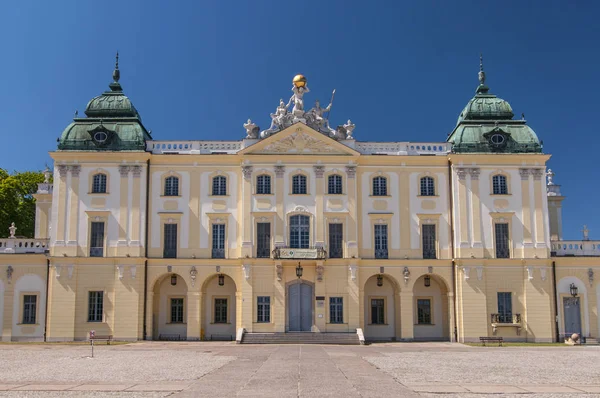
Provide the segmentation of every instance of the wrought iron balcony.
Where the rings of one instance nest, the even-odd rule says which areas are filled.
[[[274,259],[324,259],[327,257],[327,253],[322,247],[302,248],[279,247],[272,250],[272,255]]]
[[[163,258],[176,258],[177,256],[177,250],[174,248],[165,248],[163,252]]]
[[[91,247],[90,250],[90,257],[103,257],[103,247]]]
[[[521,324],[521,314],[505,314],[493,313],[495,314],[491,314],[491,323],[494,324]]]
[[[378,259],[388,259],[388,250],[386,249],[375,249],[375,258]]]
[[[225,249],[221,249],[213,248],[212,251],[212,258],[217,259],[224,259],[225,257]]]

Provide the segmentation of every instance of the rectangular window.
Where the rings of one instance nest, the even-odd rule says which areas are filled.
[[[292,179],[292,194],[306,194],[307,192],[307,181],[305,176],[301,175],[295,175]]]
[[[332,175],[328,177],[328,194],[342,194],[342,177],[339,175]]]
[[[375,253],[375,259],[388,259],[388,244],[387,225],[380,225],[378,224],[374,226]]]
[[[163,258],[177,258],[177,224],[164,224],[164,247]]]
[[[24,295],[23,308],[23,315],[22,324],[36,324],[37,299],[37,295]]]
[[[432,324],[431,315],[431,299],[417,299],[417,324]]]
[[[330,305],[330,323],[336,323],[340,324],[343,323],[343,297],[330,297],[329,303]]]
[[[496,254],[496,258],[510,258],[509,237],[509,223],[495,223],[495,234]]]
[[[171,301],[171,323],[183,323],[184,321],[184,299],[182,298],[173,298],[169,301]]]
[[[387,179],[384,177],[374,177],[372,183],[373,181],[373,196],[387,196]]]
[[[329,258],[343,258],[343,224],[339,223],[330,223],[329,226]]]
[[[268,175],[259,175],[257,178],[257,186],[256,190],[257,194],[271,194],[271,177]]]
[[[432,224],[422,225],[422,237],[423,259],[436,259],[437,255],[436,254],[436,226]]]
[[[374,324],[381,324],[381,325],[385,324],[385,319],[384,312],[385,306],[384,299],[371,299],[371,323]]]
[[[103,291],[90,291],[88,297],[88,322],[102,322],[103,318]]]
[[[269,258],[271,254],[271,236],[270,238],[271,224],[269,223],[257,223],[257,258]]]
[[[104,239],[104,222],[92,222],[91,225],[90,253],[90,257],[103,257]]]
[[[270,296],[257,296],[257,323],[270,323]]]
[[[309,216],[299,215],[295,215],[290,217],[290,248],[309,248],[310,238],[310,220]]]
[[[214,323],[227,323],[227,311],[228,313],[227,302],[228,300],[225,298],[217,298],[216,300],[215,298],[214,315]]]
[[[497,292],[498,302],[498,323],[513,323],[512,310],[512,296],[511,292]]]
[[[225,224],[212,224],[212,258],[225,258]]]

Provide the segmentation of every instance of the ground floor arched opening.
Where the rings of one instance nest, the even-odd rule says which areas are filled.
[[[444,281],[435,275],[426,274],[419,277],[415,282],[413,286],[413,314],[414,320],[413,335],[414,340],[421,341],[450,341],[450,326],[448,296],[448,289]]]
[[[365,339],[369,341],[385,341],[396,340],[397,332],[399,321],[399,289],[396,282],[390,277],[383,274],[371,276],[366,282],[364,288],[364,331]]]
[[[187,340],[187,312],[188,288],[184,278],[177,274],[171,273],[164,276],[155,283],[153,290],[153,305],[152,307],[153,315],[152,319],[153,323],[152,327],[154,340]]]
[[[236,335],[236,324],[238,303],[237,302],[237,288],[233,279],[227,275],[223,274],[216,274],[207,279],[202,287],[202,292],[201,296],[203,301],[202,305],[201,320],[202,329],[201,332],[201,339],[206,340],[234,340]]]

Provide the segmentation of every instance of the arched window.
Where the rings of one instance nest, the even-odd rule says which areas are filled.
[[[212,195],[217,196],[223,196],[227,195],[227,181],[226,177],[222,176],[218,176],[213,178],[212,193]]]
[[[257,176],[257,182],[256,193],[259,194],[271,194],[271,177],[268,175],[261,175]]]
[[[307,189],[306,176],[302,175],[294,175],[292,178],[292,194],[305,194],[307,193]]]
[[[295,215],[290,217],[290,248],[309,248],[310,236],[310,220],[309,216],[299,215]]]
[[[337,175],[330,175],[328,178],[328,194],[342,194],[342,178],[341,176],[336,174]]]
[[[387,179],[384,177],[377,177],[373,178],[373,196],[387,196]]]
[[[508,194],[506,176],[502,175],[495,175],[492,177],[493,193],[493,194],[497,195]]]
[[[424,177],[420,179],[420,195],[423,196],[435,196],[434,179],[431,177]]]
[[[174,176],[170,176],[165,179],[165,183],[164,196],[179,196],[179,178]]]
[[[106,193],[106,186],[107,178],[106,174],[100,173],[93,175],[92,192],[93,193]]]

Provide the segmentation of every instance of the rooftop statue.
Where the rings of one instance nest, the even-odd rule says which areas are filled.
[[[243,125],[246,130],[247,134],[246,139],[257,139],[258,135],[259,127],[250,120],[252,119],[248,119],[247,121],[248,122]]]
[[[302,75],[296,75],[293,80],[293,94],[286,105],[281,98],[275,113],[270,114],[272,120],[269,128],[260,132],[259,136],[262,140],[298,122],[302,122],[313,129],[336,140],[340,140],[353,139],[352,134],[355,127],[350,121],[345,125],[341,125],[334,129],[329,125],[329,117],[325,116],[326,112],[330,114],[335,93],[334,89],[331,100],[327,108],[322,108],[319,101],[317,100],[314,107],[308,111],[304,111],[304,100],[303,96],[310,91],[307,85],[307,79]],[[247,138],[254,137],[248,129],[250,121],[244,125],[247,131]],[[291,111],[289,110],[293,103]]]

